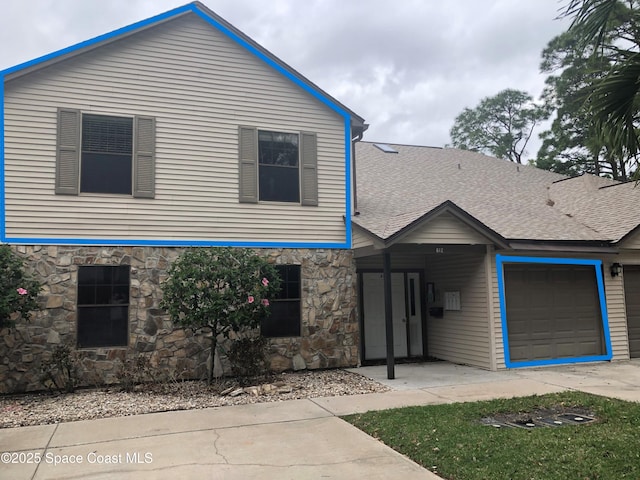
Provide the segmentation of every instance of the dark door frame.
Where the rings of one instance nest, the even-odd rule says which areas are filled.
[[[407,335],[407,352],[409,358],[428,358],[427,327],[427,316],[425,272],[423,268],[392,268],[389,273],[404,273],[405,311],[408,315],[410,311],[410,300],[408,297],[408,287],[409,281],[407,273],[417,273],[419,276],[417,290],[419,294],[421,331],[422,351],[422,355],[411,355],[411,348],[409,326],[409,321],[407,321],[406,333]],[[358,286],[358,304],[360,332],[360,359],[362,364],[367,364],[365,343],[366,327],[364,320],[364,301],[363,274],[368,273],[373,273],[384,274],[384,270],[379,268],[365,268],[357,270]]]

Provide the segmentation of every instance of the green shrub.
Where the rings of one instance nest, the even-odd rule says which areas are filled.
[[[274,297],[279,290],[280,280],[274,267],[250,249],[221,247],[219,248],[196,248],[188,250],[177,259],[168,270],[169,278],[162,284],[163,298],[160,306],[167,311],[175,324],[198,331],[203,331],[211,335],[211,363],[209,373],[209,383],[213,378],[214,363],[218,335],[228,338],[230,332],[257,328],[262,318],[269,314],[269,299]]]
[[[25,273],[24,266],[22,259],[12,252],[11,248],[8,245],[4,244],[0,246],[0,328],[13,326],[15,321],[23,318],[28,319],[29,313],[40,308],[37,299],[38,295],[42,288],[40,283]]]
[[[51,359],[43,361],[41,365],[41,374],[40,378],[41,382],[48,390],[52,392],[56,390],[61,393],[65,392],[70,393],[74,391],[80,382],[80,368],[76,353],[72,351],[70,346],[66,345],[57,345],[54,350]]]
[[[121,363],[116,374],[120,388],[125,391],[133,391],[136,385],[148,382],[156,382],[159,380],[152,365],[151,364],[148,357],[144,356],[138,356],[134,359],[127,359]]]

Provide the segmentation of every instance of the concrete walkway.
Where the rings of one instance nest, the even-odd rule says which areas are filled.
[[[338,415],[411,405],[425,405],[549,393],[572,389],[640,402],[640,360],[634,361],[493,372],[441,362],[434,363],[397,365],[395,381],[386,381],[386,367],[368,367],[352,370],[392,386],[392,392],[342,397],[333,397],[163,413],[0,430],[0,452],[5,452],[0,467],[0,479],[176,479],[338,479],[364,478],[373,479],[434,479],[438,477],[338,418]]]

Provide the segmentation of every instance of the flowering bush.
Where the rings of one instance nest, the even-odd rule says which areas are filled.
[[[13,253],[8,245],[4,244],[0,246],[0,328],[13,326],[16,320],[29,317],[29,312],[39,309],[37,298],[42,286],[37,280],[33,279],[25,273],[23,261],[18,256]]]
[[[223,247],[219,248],[196,248],[188,250],[172,264],[168,271],[169,279],[162,284],[163,298],[160,306],[168,312],[174,324],[191,329],[211,332],[211,362],[209,376],[209,382],[213,377],[213,369],[218,335],[228,336],[230,332],[259,327],[260,319],[269,314],[269,301],[279,289],[280,281],[276,270],[267,261],[250,250]]]

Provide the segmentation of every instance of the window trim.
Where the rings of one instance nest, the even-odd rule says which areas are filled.
[[[313,206],[319,206],[318,179],[318,141],[316,133],[307,131],[298,131],[268,127],[238,126],[238,168],[239,176],[238,195],[240,203]],[[259,177],[259,135],[260,131],[288,134],[296,134],[298,138],[298,185],[299,197],[298,201],[286,201],[260,200]]]
[[[131,265],[105,265],[87,264],[87,265],[78,265],[76,287],[76,344],[78,349],[113,348],[128,348],[130,340],[130,326],[131,288]],[[128,294],[125,303],[106,303],[96,304],[80,303],[80,290],[81,286],[91,286],[89,285],[81,285],[80,280],[80,269],[89,268],[118,268],[127,267],[127,286]],[[94,342],[88,342],[91,344],[81,344],[79,332],[80,330],[80,311],[85,308],[93,308],[108,309],[121,308],[126,306],[126,320],[124,328],[123,337],[126,337],[122,344],[104,345],[95,345]],[[112,282],[109,287],[113,288],[116,284]],[[94,286],[97,284],[90,284]]]
[[[257,151],[258,195],[258,203],[284,204],[300,204],[302,197],[301,174],[301,134],[298,132],[279,130],[257,128]],[[297,200],[285,200],[261,199],[262,193],[265,189],[261,188],[261,170],[263,166],[274,167],[278,168],[296,170],[297,172]],[[273,135],[295,135],[297,142],[296,148],[297,152],[296,165],[294,166],[265,164],[261,163],[260,146],[261,141],[260,138],[261,133],[267,133]]]
[[[133,196],[134,188],[134,160],[136,147],[135,143],[135,116],[131,115],[122,115],[104,114],[96,112],[88,112],[80,111],[80,134],[78,180],[78,190],[80,195],[112,195],[120,197],[123,196]],[[86,115],[97,117],[106,117],[118,119],[131,119],[131,142],[130,165],[131,181],[129,187],[129,192],[124,193],[114,192],[105,192],[83,191],[82,186],[82,181],[84,158],[85,151],[83,145],[85,139],[84,123]]]
[[[100,111],[83,111],[78,109],[59,107],[57,113],[56,163],[55,178],[55,195],[94,195],[101,196],[106,195],[122,197],[145,198],[155,198],[156,160],[156,120],[154,116],[134,115],[127,113],[104,113]],[[81,192],[82,144],[82,123],[84,114],[121,118],[133,118],[132,134],[131,185],[131,193],[118,193]]]
[[[292,335],[288,334],[289,332],[285,335],[270,335],[263,333],[264,327],[264,323],[269,322],[269,320],[273,318],[273,312],[261,322],[260,328],[261,334],[267,338],[297,338],[302,336],[302,318],[303,320],[302,312],[303,308],[302,295],[303,290],[302,285],[303,278],[302,277],[302,266],[299,264],[282,264],[273,266],[277,269],[282,268],[295,267],[297,268],[298,278],[298,298],[274,299],[271,300],[271,305],[298,302],[297,330],[296,334]],[[284,289],[286,280],[283,276],[281,272],[277,272],[281,277],[281,288]]]

